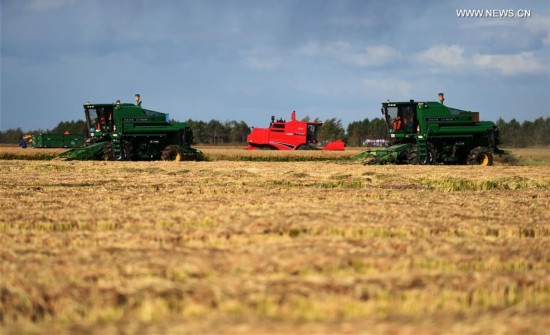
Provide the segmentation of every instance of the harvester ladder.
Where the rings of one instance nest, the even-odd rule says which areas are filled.
[[[418,160],[419,162],[423,162],[427,161],[428,156],[427,149],[427,139],[425,138],[418,138],[417,140]]]
[[[112,143],[113,157],[118,160],[121,159],[122,152],[121,147],[121,142],[119,137],[113,137],[112,139]]]

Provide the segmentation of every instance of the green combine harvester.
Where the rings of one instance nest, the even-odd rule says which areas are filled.
[[[116,103],[100,104],[85,104],[84,109],[88,131],[88,136],[84,147],[72,149],[60,154],[59,158],[70,160],[173,160],[178,161],[186,159],[200,160],[202,156],[200,151],[191,147],[193,140],[192,130],[186,122],[170,122],[168,114],[158,112],[142,108],[141,104],[121,103],[117,101]]]
[[[382,103],[382,113],[385,117],[390,145],[386,148],[381,150],[368,150],[353,157],[357,160],[362,160],[364,164],[452,164],[493,165],[493,154],[505,154],[504,150],[498,149],[499,141],[499,132],[494,122],[479,120],[479,113],[461,110],[445,106],[442,102],[417,102],[411,100],[407,102],[390,102]],[[439,100],[443,101],[442,93]]]

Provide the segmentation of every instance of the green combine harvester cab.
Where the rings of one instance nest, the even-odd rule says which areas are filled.
[[[389,146],[381,150],[368,150],[355,156],[355,160],[362,160],[364,164],[450,164],[493,165],[493,154],[502,154],[507,153],[496,146],[500,144],[498,129],[493,121],[479,121],[479,112],[471,112],[448,107],[439,102],[417,102],[411,100],[407,102],[387,102],[382,104],[382,113],[386,121]]]
[[[194,137],[191,129],[186,122],[170,122],[168,114],[161,113],[143,108],[139,105],[120,102],[107,104],[85,104],[84,109],[88,131],[85,147],[72,149],[60,154],[59,158],[71,160],[170,160],[199,159],[203,156],[200,151],[191,147]]]

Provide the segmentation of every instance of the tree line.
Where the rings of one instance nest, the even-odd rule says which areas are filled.
[[[550,145],[550,118],[544,118],[540,117],[533,121],[525,121],[521,123],[514,119],[508,122],[505,121],[500,117],[496,123],[500,133],[501,140],[506,146],[513,147],[547,146]]]
[[[366,119],[349,123],[345,129],[341,120],[336,118],[331,118],[324,121],[319,131],[318,136],[319,141],[323,143],[342,138],[350,146],[365,146],[368,139],[384,139],[387,133],[386,124],[382,118]],[[501,141],[504,146],[511,147],[546,146],[550,145],[550,118],[544,118],[540,117],[533,121],[518,122],[515,118],[507,122],[500,117],[496,123],[500,131]],[[188,119],[188,123],[192,129],[195,139],[195,144],[207,144],[211,145],[226,144],[245,144],[251,129],[245,121],[237,121],[233,120],[223,122],[216,120],[211,120],[207,122]],[[63,121],[53,128],[48,130],[38,129],[25,132],[20,128],[10,129],[0,132],[0,143],[18,143],[21,137],[28,134],[52,133],[61,134],[67,131],[73,134],[86,134],[87,129],[85,120]],[[308,116],[301,121],[310,121]],[[318,118],[313,121],[321,122]]]

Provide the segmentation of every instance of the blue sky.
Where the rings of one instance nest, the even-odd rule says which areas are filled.
[[[378,117],[381,101],[436,100],[438,92],[445,92],[447,105],[467,110],[479,111],[482,119],[496,121],[499,117],[521,121],[550,116],[550,3],[546,1],[454,1],[234,0],[1,0],[1,91],[0,130],[21,127],[25,130],[54,128],[58,121],[83,119],[82,104],[88,101],[95,102],[133,101],[134,93],[141,93],[144,107],[163,112],[178,120],[244,120],[251,126],[267,126],[271,115],[288,118],[295,109],[299,117],[340,118],[345,126],[352,121]],[[531,17],[458,17],[457,11],[463,9],[530,10]]]

